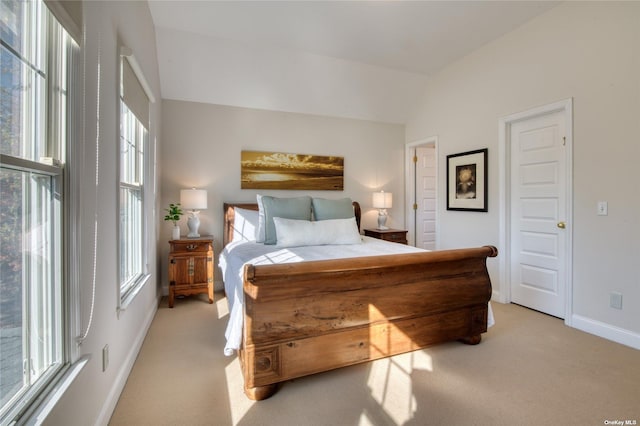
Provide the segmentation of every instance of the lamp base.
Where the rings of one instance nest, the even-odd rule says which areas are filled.
[[[189,232],[187,235],[187,238],[196,238],[201,236],[198,232],[200,223],[199,217],[198,215],[199,211],[192,211],[187,221]]]
[[[379,209],[378,222],[378,230],[386,230],[390,229],[390,228],[386,226],[387,215],[386,210],[382,209],[380,211]]]

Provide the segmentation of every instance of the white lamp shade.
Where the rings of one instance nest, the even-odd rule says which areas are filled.
[[[374,192],[372,202],[374,208],[384,209],[392,207],[392,193],[381,191],[379,192]]]
[[[197,189],[193,189],[184,189],[180,191],[180,203],[183,208],[189,210],[202,210],[207,209],[207,190]]]

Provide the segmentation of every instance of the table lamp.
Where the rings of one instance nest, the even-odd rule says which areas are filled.
[[[180,193],[180,203],[183,208],[190,211],[190,216],[188,217],[187,224],[189,229],[188,238],[193,238],[200,237],[198,230],[200,224],[199,215],[199,211],[202,210],[207,209],[207,192],[206,190],[191,188],[193,189],[183,189]]]
[[[374,192],[372,201],[373,207],[379,209],[378,220],[378,230],[385,230],[390,229],[386,226],[387,214],[386,208],[392,208],[392,193],[382,191],[378,192]]]

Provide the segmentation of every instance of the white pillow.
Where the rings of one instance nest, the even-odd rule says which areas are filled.
[[[234,219],[233,236],[232,241],[256,241],[256,237],[258,226],[258,211],[244,209],[235,207],[234,210]]]
[[[289,247],[319,245],[337,245],[360,244],[362,240],[357,227],[355,217],[346,219],[334,219],[319,221],[313,221],[290,219],[286,219],[274,216],[273,220],[276,229],[277,239],[276,247]]]

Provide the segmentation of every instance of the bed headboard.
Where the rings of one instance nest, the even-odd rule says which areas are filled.
[[[227,245],[231,240],[233,236],[234,222],[235,215],[234,212],[236,207],[239,208],[258,211],[259,209],[257,203],[223,203],[224,217],[223,242],[223,247]],[[359,231],[361,227],[361,209],[359,203],[353,200],[354,213]]]

